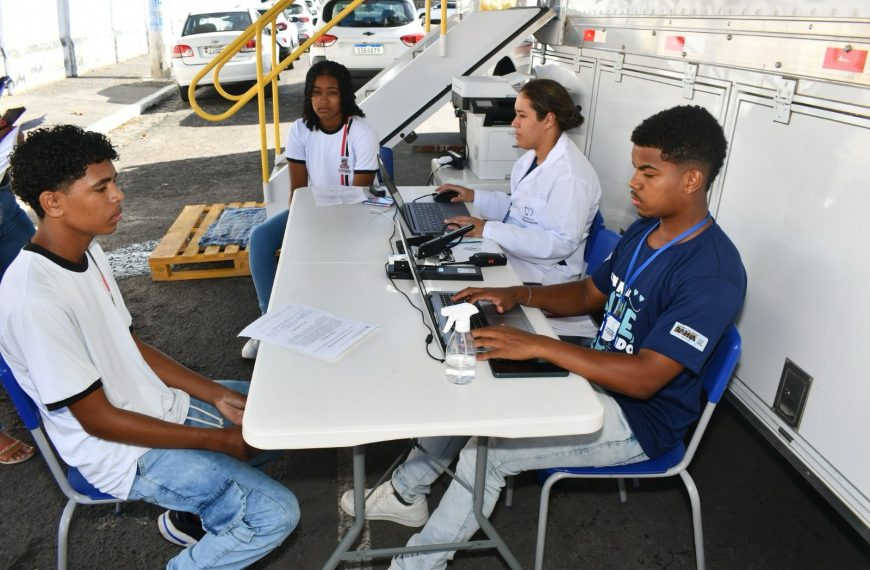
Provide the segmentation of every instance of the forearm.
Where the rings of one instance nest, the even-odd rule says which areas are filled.
[[[168,386],[179,389],[196,398],[205,402],[214,403],[227,391],[225,387],[184,366],[134,335],[135,341],[142,355],[146,362],[160,379]]]
[[[587,291],[585,280],[546,286],[524,286],[527,291],[526,297],[520,297],[520,302],[526,306],[539,308],[552,314],[569,316],[590,314],[601,309],[603,302],[597,298],[591,298]]]
[[[85,430],[91,435],[109,441],[151,448],[199,449],[230,453],[234,451],[227,430],[195,427],[172,423],[141,414],[109,406],[104,407],[99,414],[77,414],[74,405],[72,409]]]
[[[639,399],[649,398],[683,369],[674,361],[650,351],[642,351],[637,355],[607,352],[576,346],[547,337],[540,342],[539,357],[577,374],[608,390]]]

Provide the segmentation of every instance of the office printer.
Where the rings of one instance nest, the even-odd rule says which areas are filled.
[[[517,147],[511,123],[514,117],[514,104],[519,88],[530,77],[520,73],[513,73],[505,76],[472,76],[454,77],[452,81],[452,101],[460,120],[460,132],[468,149],[467,162],[474,175],[479,179],[509,179],[514,162],[526,151]]]

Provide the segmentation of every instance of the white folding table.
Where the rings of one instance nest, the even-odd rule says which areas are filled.
[[[347,351],[335,362],[327,362],[262,342],[254,369],[243,425],[244,439],[259,449],[299,449],[353,446],[356,521],[324,567],[333,569],[340,561],[393,555],[401,549],[347,552],[364,525],[364,445],[372,442],[445,435],[478,435],[478,467],[475,484],[475,515],[489,539],[465,546],[452,544],[413,548],[413,552],[450,549],[496,547],[513,569],[521,566],[481,512],[487,438],[556,436],[594,432],[601,428],[603,411],[588,382],[582,377],[494,379],[486,362],[478,363],[476,380],[463,387],[446,382],[443,365],[426,355],[425,340],[428,333],[419,314],[389,281],[384,270],[395,211],[360,204],[316,208],[310,191],[302,188],[294,196],[270,304],[307,304],[350,319],[372,322],[380,328]],[[520,283],[508,266],[483,269],[486,285],[499,286]],[[532,325],[544,334],[553,334],[540,311],[525,309]],[[455,290],[481,282],[432,281],[432,289]],[[410,281],[396,282],[423,311],[422,297]],[[425,188],[409,188],[402,191],[411,197],[424,193]],[[431,351],[439,353],[434,340]]]

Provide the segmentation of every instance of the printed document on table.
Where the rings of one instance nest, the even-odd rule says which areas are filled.
[[[310,306],[289,304],[276,307],[246,327],[238,336],[250,337],[322,359],[334,361],[347,349],[378,328],[374,324],[346,319]]]
[[[330,206],[348,204],[355,204],[365,201],[367,198],[363,187],[351,186],[337,186],[333,187],[321,186],[313,186],[309,188],[312,191],[316,206]]]

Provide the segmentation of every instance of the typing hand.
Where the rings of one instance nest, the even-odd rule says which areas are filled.
[[[477,355],[478,360],[487,360],[493,358],[499,358],[513,360],[522,360],[536,358],[541,354],[540,347],[540,341],[546,337],[525,332],[512,327],[502,325],[502,326],[473,329],[471,332],[477,346],[488,347],[488,351],[482,352]]]
[[[466,301],[472,303],[483,301],[489,302],[495,305],[497,311],[500,313],[510,310],[520,302],[519,296],[517,289],[525,290],[524,288],[510,287],[505,288],[466,288],[460,291],[452,298],[454,302],[459,301]]]

